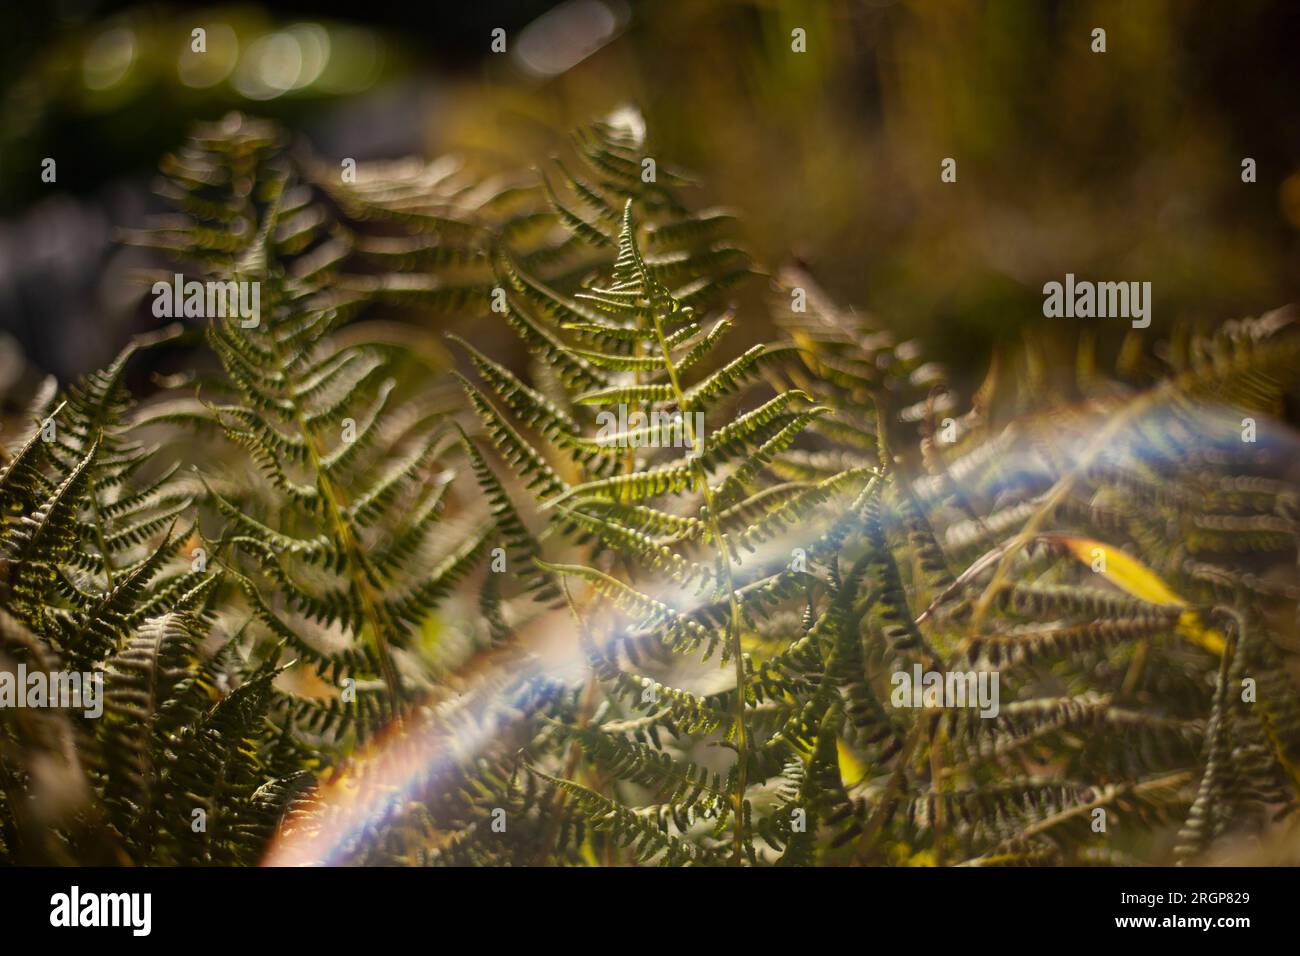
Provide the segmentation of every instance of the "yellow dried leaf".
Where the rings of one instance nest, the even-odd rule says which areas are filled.
[[[1104,556],[1104,565],[1096,572],[1128,594],[1150,603],[1187,609],[1179,618],[1176,630],[1185,639],[1217,655],[1224,653],[1225,641],[1222,635],[1204,624],[1199,613],[1188,606],[1187,602],[1170,589],[1154,571],[1119,548],[1094,539],[1070,535],[1049,535],[1050,540],[1066,548],[1076,559],[1092,568],[1099,552]]]

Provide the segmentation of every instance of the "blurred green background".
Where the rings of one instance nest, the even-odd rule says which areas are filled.
[[[741,239],[764,267],[799,258],[835,298],[922,342],[962,378],[981,370],[993,345],[1042,323],[1042,284],[1071,272],[1084,279],[1153,282],[1155,333],[1176,320],[1213,322],[1267,311],[1300,296],[1300,3],[1151,0],[924,2],[869,0],[582,0],[393,6],[337,2],[185,7],[64,1],[42,7],[8,4],[0,18],[0,386],[30,364],[66,377],[102,363],[130,333],[152,322],[129,278],[142,253],[115,245],[113,228],[138,225],[156,206],[148,193],[153,169],[192,124],[237,109],[284,120],[326,156],[374,158],[465,150],[502,167],[544,159],[559,132],[629,101],[644,110],[657,154],[699,176],[696,204],[733,206],[744,213]],[[944,157],[957,159],[957,183],[939,181]],[[41,160],[56,157],[57,183],[41,182]],[[191,52],[191,30],[206,29],[207,53]],[[491,53],[491,30],[506,30],[507,53]],[[1257,183],[1242,183],[1241,162],[1257,162]],[[1106,30],[1106,53],[1091,51],[1093,28]],[[806,53],[790,49],[794,29],[806,31]]]

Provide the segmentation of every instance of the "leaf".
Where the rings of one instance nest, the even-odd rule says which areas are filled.
[[[1096,540],[1072,535],[1052,534],[1043,537],[1062,546],[1079,561],[1091,567],[1098,548],[1105,556],[1105,565],[1100,574],[1127,593],[1153,604],[1187,609],[1178,619],[1177,632],[1193,643],[1216,655],[1222,656],[1225,646],[1225,639],[1222,634],[1204,624],[1201,615],[1170,589],[1150,568],[1120,549]]]

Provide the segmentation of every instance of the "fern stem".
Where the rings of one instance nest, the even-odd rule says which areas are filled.
[[[94,517],[94,526],[97,542],[103,558],[107,589],[112,592],[114,585],[114,579],[111,560],[103,527],[103,519],[93,475],[88,478],[88,495]]]
[[[931,731],[930,742],[931,790],[934,796],[935,811],[933,824],[934,842],[933,860],[936,867],[944,867],[944,835],[946,820],[945,805],[941,789],[943,774],[942,752],[939,745],[943,730],[938,724]]]
[[[567,793],[557,786],[552,804],[545,833],[541,841],[537,865],[546,865],[552,853],[558,849],[555,845],[563,820],[561,812]],[[595,672],[589,668],[588,677],[581,693],[577,718],[577,727],[583,728],[587,727],[594,710],[598,682]],[[581,741],[576,737],[570,742],[561,779],[575,780],[582,755]],[[567,605],[581,633],[586,634],[586,625],[573,600],[566,581],[561,577],[561,588]]]
[[[745,705],[748,693],[740,630],[740,618],[731,559],[723,540],[712,493],[707,476],[697,456],[694,469],[707,511],[707,525],[714,542],[724,574],[729,604],[728,641],[733,659],[736,681],[735,720],[737,759],[736,791],[734,799],[736,819],[733,831],[733,864],[739,866],[743,863],[746,841],[744,806],[749,755],[745,718]],[[686,400],[663,331],[660,315],[656,309],[653,313],[654,331],[691,447],[698,448],[694,426],[686,409]]]
[[[308,425],[300,402],[291,389],[285,395],[293,410],[294,420],[303,438],[313,472],[317,477],[336,540],[347,557],[348,567],[362,607],[363,615],[370,627],[382,678],[389,697],[392,715],[398,718],[401,695],[400,680],[394,663],[376,598],[370,581],[368,564],[349,523],[340,517],[347,502],[329,477],[322,464],[322,457],[314,436]],[[276,337],[268,331],[268,336],[273,351],[283,366],[285,358]]]
[[[888,781],[874,811],[865,824],[858,839],[859,851],[856,855],[856,862],[865,862],[865,854],[871,850],[870,844],[876,833],[883,825],[885,818],[890,810],[895,791],[899,789],[904,781],[907,767],[925,730],[929,708],[920,711],[917,720],[909,732],[903,746],[894,758],[895,768]]]
[[[295,415],[303,431],[313,466],[319,475],[322,492],[325,498],[337,539],[348,557],[348,562],[365,617],[370,626],[382,675],[389,697],[393,715],[398,716],[401,687],[375,594],[367,573],[368,565],[350,525],[339,516],[346,504],[321,466],[319,452],[305,424],[299,406],[295,403]]]

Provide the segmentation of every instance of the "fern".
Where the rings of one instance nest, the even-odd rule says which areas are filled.
[[[163,164],[162,194],[177,210],[130,240],[163,252],[194,278],[259,283],[260,321],[220,316],[137,339],[105,369],[66,389],[44,384],[0,466],[0,656],[36,670],[103,674],[103,716],[68,709],[0,710],[0,856],[11,861],[191,864],[339,862],[433,865],[982,865],[1213,861],[1226,844],[1294,817],[1300,786],[1300,716],[1293,683],[1298,491],[1287,469],[1295,439],[1282,424],[1300,367],[1300,337],[1286,312],[1177,335],[1152,351],[1132,336],[1108,373],[1085,338],[1072,381],[1051,373],[1037,341],[1000,355],[966,405],[921,347],[832,302],[804,270],[779,271],[770,306],[781,340],[754,345],[727,291],[761,273],[728,237],[737,219],[725,210],[691,211],[688,177],[659,163],[653,181],[642,179],[643,125],[624,112],[584,128],[538,173],[500,175],[450,161],[371,164],[352,183],[271,125],[236,116],[201,129]],[[997,675],[999,699],[989,712],[899,694],[899,674]],[[126,387],[128,365],[153,349],[186,350],[187,368],[139,405]],[[395,308],[434,315],[450,347],[378,317]],[[1259,424],[1259,441],[1243,442],[1243,417]],[[52,823],[32,813],[49,797]]]

